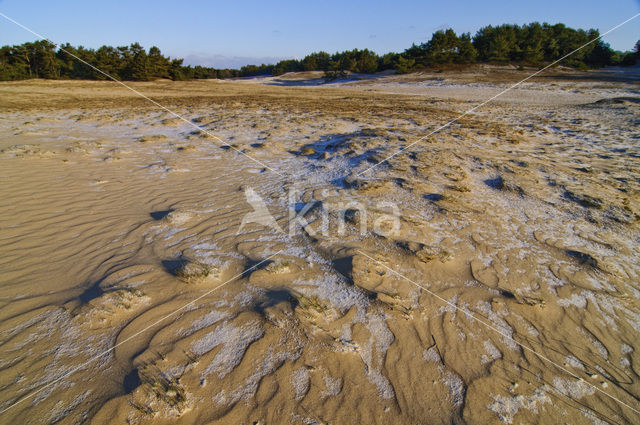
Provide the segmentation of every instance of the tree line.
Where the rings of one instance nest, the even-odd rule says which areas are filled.
[[[146,81],[162,78],[178,80],[243,77],[262,75],[277,75],[297,71],[324,71],[326,79],[337,78],[349,72],[372,73],[387,70],[406,73],[425,69],[467,65],[477,63],[514,63],[523,66],[541,66],[552,62],[572,52],[588,42],[599,38],[599,32],[593,29],[587,30],[569,28],[563,24],[535,23],[520,25],[483,26],[472,38],[470,33],[457,34],[451,29],[436,31],[428,42],[414,44],[403,52],[380,55],[367,49],[355,49],[331,54],[322,51],[309,54],[302,59],[287,59],[274,64],[249,65],[236,69],[218,69],[200,66],[185,66],[182,59],[172,59],[163,55],[158,47],[151,47],[148,51],[138,43],[119,47],[103,46],[97,49],[72,46],[68,43],[57,47],[46,41],[38,41],[0,48],[0,81],[35,78],[56,79],[88,79],[105,80],[107,76],[81,61],[88,63],[107,74],[121,80]],[[562,64],[583,69],[614,65],[633,65],[640,57],[640,40],[633,51],[617,52],[600,39],[570,55]],[[75,55],[80,61],[65,52]]]
[[[148,81],[161,78],[176,80],[185,80],[199,78],[229,78],[239,76],[239,70],[221,69],[199,66],[183,66],[183,59],[172,59],[163,55],[158,47],[153,46],[148,51],[138,43],[120,47],[104,46],[97,49],[73,46],[67,43],[57,47],[46,41],[36,41],[12,46],[4,46],[0,48],[0,81],[17,80],[34,78],[55,79],[81,79],[104,80],[109,79],[108,75],[120,80],[141,81]]]

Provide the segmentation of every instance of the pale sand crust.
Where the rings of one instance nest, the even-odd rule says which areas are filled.
[[[276,174],[112,83],[32,81],[0,84],[0,191],[0,408],[4,409],[238,274],[230,283],[5,412],[0,423],[182,424],[529,423],[639,423],[639,415],[588,384],[636,408],[640,394],[639,174],[640,170],[638,80],[556,71],[556,78],[540,78],[470,115],[363,176],[357,174],[526,75],[523,71],[484,68],[466,73],[393,76],[320,86],[317,74],[253,80],[137,83],[133,86],[281,174]],[[240,224],[251,208],[245,196],[247,187],[262,198],[281,229],[289,229],[288,193],[296,190],[295,202],[317,202],[304,218],[317,230],[328,215],[329,233],[296,230],[291,237],[255,223]],[[400,208],[400,230],[392,236],[371,224],[386,213],[381,201],[392,201]],[[387,270],[385,265],[500,330],[499,334]],[[350,216],[343,236],[336,232],[341,211],[349,201],[367,206],[367,215]],[[514,339],[583,378],[581,382],[517,344]],[[267,257],[269,261],[241,274]],[[359,233],[365,218],[368,232]]]

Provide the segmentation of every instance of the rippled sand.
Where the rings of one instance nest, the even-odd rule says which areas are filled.
[[[294,76],[239,82],[136,83],[134,87],[188,119],[189,125],[116,84],[101,82],[29,82],[0,84],[0,191],[0,409],[0,423],[262,424],[447,423],[639,423],[640,277],[640,100],[637,80],[565,73],[532,81],[414,145],[410,144],[527,75],[523,72],[486,70],[476,74],[398,76],[326,85]],[[274,219],[251,212],[263,204]],[[406,146],[407,150],[366,172],[371,167]]]

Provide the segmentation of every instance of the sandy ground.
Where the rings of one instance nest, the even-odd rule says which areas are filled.
[[[317,74],[246,80],[136,83],[132,86],[188,119],[185,123],[114,83],[30,81],[0,84],[0,265],[0,423],[5,424],[237,424],[640,423],[640,261],[640,101],[637,76],[562,71],[530,81],[417,144],[411,143],[527,75],[525,71],[481,68],[466,72],[370,77],[324,85]],[[367,170],[404,147],[406,151]]]

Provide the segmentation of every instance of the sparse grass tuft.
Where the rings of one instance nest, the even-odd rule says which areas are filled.
[[[152,371],[150,367],[146,367],[138,373],[141,382],[149,386],[156,398],[163,401],[171,407],[179,411],[182,411],[186,397],[185,390],[179,382],[179,378],[168,378],[161,373]]]
[[[315,311],[319,313],[327,312],[328,308],[316,295],[308,297],[304,295],[300,294],[294,294],[294,296],[298,302],[298,304],[302,309]]]
[[[175,275],[188,283],[196,283],[194,282],[205,280],[211,277],[216,273],[217,269],[213,266],[208,265],[194,260],[184,260],[182,264],[174,271]]]

